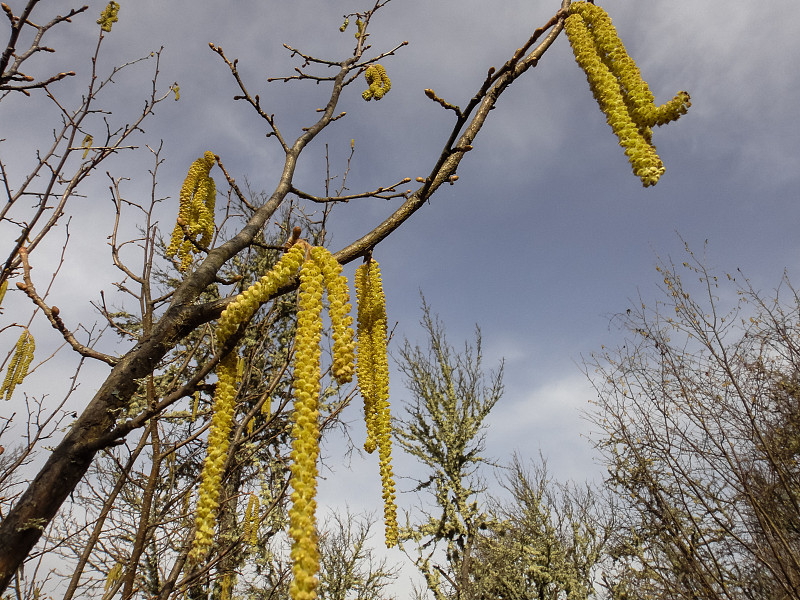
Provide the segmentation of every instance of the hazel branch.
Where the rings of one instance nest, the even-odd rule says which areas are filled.
[[[399,197],[406,197],[407,192],[400,192],[396,191],[396,187],[410,182],[411,178],[404,178],[398,182],[389,186],[384,187],[382,186],[373,191],[347,195],[330,196],[320,197],[304,192],[292,186],[291,191],[300,198],[312,201],[316,203],[345,202],[356,199],[373,197],[387,200]]]
[[[433,89],[428,88],[423,91],[427,97],[441,105],[444,109],[455,111],[457,118],[462,118],[463,114],[458,106],[451,104],[447,102],[443,99],[437,96]]]
[[[113,366],[117,363],[119,359],[99,352],[80,343],[67,328],[60,316],[60,311],[57,306],[49,307],[36,291],[30,276],[31,267],[28,258],[27,247],[21,247],[18,252],[23,268],[23,282],[18,282],[17,287],[25,293],[44,313],[53,327],[59,331],[67,343],[82,356],[99,360]]]
[[[470,101],[455,124],[441,154],[428,176],[424,178],[420,187],[408,196],[407,200],[391,215],[374,229],[335,254],[336,258],[343,264],[362,256],[398,228],[432,196],[439,186],[446,182],[452,182],[457,168],[465,153],[471,149],[474,140],[502,92],[530,67],[535,66],[539,59],[549,48],[561,32],[570,0],[562,0],[562,7],[544,26],[537,29],[523,48],[528,48],[550,28],[549,34],[518,64],[513,57],[497,74],[494,68],[489,69],[486,79],[478,92]],[[474,110],[476,115],[469,118]]]
[[[28,3],[19,16],[15,16],[11,8],[5,3],[0,4],[11,25],[11,31],[7,45],[0,58],[0,90],[9,91],[18,91],[29,96],[29,89],[42,88],[53,82],[75,75],[74,71],[59,73],[37,82],[34,77],[23,74],[20,69],[23,62],[38,52],[55,52],[52,48],[40,45],[41,40],[46,31],[63,22],[71,22],[71,17],[88,10],[88,6],[84,6],[78,9],[72,9],[64,16],[59,15],[44,25],[37,25],[28,19],[37,2],[33,1]],[[17,44],[24,25],[34,28],[36,32],[28,49],[21,52],[17,52]],[[8,85],[12,81],[22,81],[29,82],[19,85]]]
[[[230,187],[234,192],[239,200],[252,211],[257,210],[247,199],[242,191],[236,183],[233,177],[227,171],[222,162],[220,157],[216,155],[217,164],[222,171]]]
[[[103,315],[110,326],[117,331],[119,335],[129,337],[133,340],[137,340],[140,338],[137,334],[122,327],[116,322],[114,320],[106,304],[105,296],[103,290],[100,291],[101,301],[101,305],[96,304],[93,300],[89,303],[98,310]]]
[[[218,54],[228,67],[232,74],[243,95],[234,96],[234,100],[246,100],[269,125],[272,130],[269,136],[274,135],[279,141],[285,152],[289,152],[289,147],[284,140],[275,123],[274,114],[268,114],[261,108],[259,95],[252,96],[244,85],[237,68],[238,59],[231,61],[226,57],[222,48],[210,42],[209,46],[211,50]]]
[[[357,65],[359,67],[366,67],[374,63],[378,62],[382,59],[389,56],[393,56],[399,49],[409,44],[408,40],[405,40],[390,50],[384,52],[364,62]]]

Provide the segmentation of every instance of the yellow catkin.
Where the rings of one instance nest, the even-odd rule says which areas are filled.
[[[685,114],[691,104],[688,93],[681,92],[664,105],[656,106],[648,84],[642,79],[639,69],[627,53],[608,15],[602,8],[586,2],[575,2],[570,5],[570,15],[565,22],[565,29],[576,60],[586,74],[593,95],[629,159],[635,175],[639,177],[645,187],[655,185],[664,172],[664,166],[651,141],[653,125],[662,125]]]
[[[590,28],[598,54],[609,69],[617,78],[621,87],[625,92],[623,98],[634,122],[643,127],[651,127],[665,124],[686,113],[690,105],[688,93],[681,91],[673,99],[661,106],[656,106],[654,97],[647,83],[642,77],[636,64],[626,51],[609,16],[601,7],[584,2],[574,3],[572,11],[580,14]]]
[[[332,352],[333,356],[332,373],[339,384],[351,382],[354,372],[355,360],[354,356],[355,346],[354,335],[351,325],[354,319],[350,316],[351,308],[349,301],[349,289],[346,277],[341,275],[342,267],[325,247],[313,247],[310,252],[311,258],[318,264],[324,279],[328,300],[333,342]]]
[[[116,583],[121,575],[123,566],[122,563],[117,562],[112,569],[109,570],[106,581],[104,587],[104,591],[107,591],[113,587]]]
[[[200,391],[195,391],[193,395],[193,399],[191,419],[192,421],[196,420],[200,397]]]
[[[1,283],[0,284],[0,305],[1,305],[7,290],[8,286],[8,278]]]
[[[316,531],[316,507],[317,461],[319,454],[319,401],[321,370],[320,366],[323,296],[327,291],[333,340],[333,374],[340,383],[350,381],[354,371],[354,335],[352,331],[347,281],[341,274],[341,266],[325,248],[311,247],[301,241],[292,246],[267,274],[231,301],[221,315],[216,328],[217,341],[222,346],[242,323],[248,322],[260,305],[266,301],[299,270],[300,282],[294,360],[291,472],[292,502],[289,512],[289,533],[292,540],[291,552],[293,577],[290,589],[291,600],[315,600],[319,562]],[[197,532],[190,558],[196,562],[204,557],[212,542],[218,503],[221,472],[224,465],[233,415],[237,364],[234,351],[220,362],[209,444],[209,454],[204,466],[198,501],[196,524]],[[257,540],[257,505],[251,500],[245,515],[245,536],[254,544]],[[265,403],[262,413],[269,414],[271,399]]]
[[[391,81],[382,65],[375,64],[368,67],[365,72],[365,77],[369,88],[362,93],[363,99],[368,101],[372,99],[379,100],[391,90]]]
[[[246,509],[243,524],[243,537],[245,542],[252,546],[256,546],[258,541],[259,513],[259,497],[255,494],[251,494]]]
[[[93,140],[93,135],[87,134],[84,139],[82,143],[81,148],[85,148],[84,152],[82,156],[82,160],[86,158],[92,146]]]
[[[215,182],[209,173],[216,160],[215,155],[209,151],[205,151],[204,156],[194,161],[187,174],[179,195],[179,209],[178,218],[166,254],[170,258],[177,255],[180,260],[179,270],[185,271],[191,263],[193,255],[199,251],[196,245],[207,247],[211,242],[214,231],[214,214],[216,194]]]
[[[22,383],[27,374],[31,361],[33,360],[35,348],[35,340],[26,328],[20,336],[17,342],[14,353],[9,364],[4,382],[0,388],[0,397],[5,396],[6,401],[10,399],[16,386]]]
[[[230,573],[226,573],[223,577],[220,587],[220,600],[231,600],[231,594],[234,582],[234,578]]]
[[[223,343],[237,328],[240,324],[248,321],[259,307],[265,302],[296,273],[305,257],[305,248],[300,244],[296,244],[286,253],[279,260],[268,273],[236,297],[226,308],[219,319],[216,331],[218,342]]]
[[[316,506],[317,462],[319,451],[319,418],[320,346],[322,327],[321,317],[323,285],[324,278],[318,264],[313,259],[305,262],[301,270],[299,303],[294,362],[294,403],[292,436],[291,467],[292,505],[289,510],[289,533],[292,540],[291,552],[293,577],[290,589],[291,600],[315,600],[318,581],[316,575],[319,569],[319,558],[315,523]]]
[[[217,368],[218,379],[216,388],[211,426],[209,433],[207,454],[202,472],[197,504],[197,512],[195,521],[196,529],[195,538],[188,558],[194,563],[198,563],[204,558],[212,544],[220,494],[222,473],[228,452],[230,433],[233,421],[235,407],[237,356],[232,352],[221,360]]]
[[[356,286],[358,297],[358,350],[357,367],[358,385],[364,400],[367,440],[364,447],[369,453],[378,447],[384,506],[385,538],[387,547],[393,547],[397,542],[398,530],[395,501],[396,495],[391,462],[391,426],[389,396],[389,372],[387,352],[387,321],[384,295],[379,264],[373,259],[358,268],[356,274]]]
[[[222,471],[229,444],[229,436],[233,421],[237,376],[241,371],[241,363],[235,351],[231,351],[220,362],[217,368],[218,379],[212,412],[212,421],[209,435],[207,455],[201,476],[201,483],[198,496],[196,522],[196,535],[190,555],[191,561],[200,562],[212,544],[218,506]],[[223,344],[241,323],[247,322],[262,303],[268,300],[280,286],[286,283],[299,267],[305,255],[305,248],[298,244],[293,247],[274,265],[272,270],[234,299],[223,312],[217,324],[216,335],[219,344]]]
[[[364,415],[367,435],[364,448],[369,453],[373,453],[377,446],[375,434],[375,403],[374,380],[372,376],[374,369],[372,345],[372,336],[368,334],[370,309],[368,305],[369,279],[369,264],[365,263],[358,267],[355,274],[355,284],[358,310],[357,315],[357,356],[356,369],[358,386],[364,403]]]
[[[112,0],[108,4],[102,12],[100,17],[97,21],[97,24],[101,25],[101,30],[105,32],[110,32],[113,24],[114,23],[118,22],[118,13],[120,6],[118,3]]]

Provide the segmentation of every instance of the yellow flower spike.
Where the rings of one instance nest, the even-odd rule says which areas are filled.
[[[199,406],[200,392],[195,390],[193,397],[191,420],[194,421],[196,420],[198,407]]]
[[[248,502],[243,521],[243,540],[251,546],[256,546],[258,539],[259,513],[259,497],[255,494],[251,494]]]
[[[631,163],[635,174],[639,176],[645,186],[655,184],[663,171],[663,166],[652,145],[646,140],[632,119],[624,100],[618,81],[603,62],[598,54],[589,30],[580,14],[572,14],[566,19],[565,28],[577,61],[586,73],[592,92],[601,109],[606,115],[607,121],[616,135]]]
[[[82,156],[82,160],[86,158],[92,145],[93,141],[93,137],[89,134],[87,134],[84,139],[82,143],[81,148],[86,148]]]
[[[356,272],[356,284],[358,304],[358,350],[357,367],[358,385],[364,400],[367,440],[364,448],[370,453],[378,448],[384,503],[385,539],[388,548],[397,544],[398,530],[393,475],[391,463],[391,427],[389,397],[389,372],[387,352],[387,318],[379,264],[373,259],[358,268]]]
[[[326,248],[320,247],[313,247],[310,252],[310,256],[318,265],[321,271],[327,292],[333,340],[333,358],[332,373],[339,384],[343,384],[351,381],[355,370],[355,350],[354,333],[351,327],[353,320],[350,314],[351,309],[347,279],[341,275],[341,266]]]
[[[681,91],[670,101],[661,106],[654,105],[654,97],[646,81],[644,81],[638,68],[632,58],[627,53],[608,14],[599,6],[579,1],[571,6],[571,11],[580,14],[591,29],[598,54],[618,79],[621,86],[626,92],[624,98],[634,121],[641,127],[650,127],[667,123],[686,113],[691,104],[688,93]]]
[[[379,73],[380,77],[380,83],[382,91],[381,96],[387,94],[391,89],[391,81],[386,72],[384,67],[380,64],[376,64],[375,66]]]
[[[229,444],[229,437],[233,421],[236,391],[236,374],[238,358],[234,351],[230,353],[222,359],[217,367],[218,380],[215,395],[212,420],[208,440],[208,453],[204,463],[198,496],[196,522],[196,535],[188,558],[196,565],[204,558],[212,544],[220,493],[222,472],[226,458]]]
[[[0,305],[1,305],[7,290],[9,280],[7,279],[0,284]]]
[[[220,600],[231,600],[231,592],[233,587],[234,581],[233,577],[230,573],[226,573],[223,577],[222,582],[220,586]]]
[[[289,511],[289,530],[293,541],[291,552],[294,577],[290,587],[290,595],[293,600],[316,599],[317,575],[319,567],[315,522],[317,470],[317,461],[319,453],[319,436],[318,409],[320,376],[320,345],[322,330],[321,312],[324,277],[319,265],[314,259],[303,262],[300,273],[300,288],[294,363],[294,399],[291,464],[292,505]]]
[[[101,30],[105,32],[110,32],[113,24],[114,23],[118,22],[118,13],[120,6],[118,3],[112,0],[109,3],[102,12],[100,17],[97,21],[97,24],[101,25]]]
[[[236,330],[240,323],[248,321],[261,304],[265,302],[297,272],[305,256],[305,247],[301,244],[296,244],[278,260],[271,271],[266,274],[258,281],[236,297],[226,308],[219,319],[216,331],[218,342],[222,343]]]
[[[365,77],[369,88],[362,93],[363,98],[368,101],[372,99],[379,100],[391,90],[391,81],[382,65],[375,64],[368,67],[365,72]]]
[[[565,29],[576,59],[586,74],[593,95],[629,159],[635,175],[639,177],[645,187],[655,185],[664,171],[664,167],[652,144],[652,127],[674,120],[686,112],[691,103],[688,93],[681,92],[663,106],[656,106],[651,92],[634,61],[628,55],[608,15],[602,8],[588,2],[575,2],[570,5],[570,15],[565,22]]]
[[[357,381],[364,403],[364,410],[367,438],[363,448],[370,454],[378,447],[375,438],[375,398],[373,372],[374,374],[374,353],[372,349],[372,337],[369,332],[370,321],[369,292],[369,264],[365,263],[358,267],[355,274],[355,283],[357,298],[357,360],[356,365]]]
[[[191,263],[193,254],[199,252],[194,243],[206,247],[210,244],[214,231],[214,213],[216,194],[215,181],[208,175],[216,160],[214,153],[206,150],[204,156],[194,161],[189,170],[180,192],[178,218],[166,253],[167,259],[177,255],[181,261],[179,269],[184,272]]]
[[[108,591],[112,587],[114,586],[122,573],[123,563],[117,562],[112,569],[109,570],[104,587],[104,591]]]
[[[33,358],[35,349],[35,340],[26,328],[20,336],[17,342],[14,353],[9,364],[4,382],[0,388],[0,398],[4,395],[6,400],[10,399],[16,386],[22,383],[28,372],[29,366]]]
[[[294,375],[293,391],[294,399],[291,462],[292,505],[289,512],[290,532],[293,541],[291,553],[294,577],[289,591],[293,600],[315,599],[319,559],[315,526],[317,466],[319,451],[319,400],[323,294],[327,290],[334,341],[334,374],[341,382],[352,378],[354,345],[346,280],[341,274],[341,266],[324,248],[311,248],[302,240],[292,246],[274,266],[272,270],[230,302],[220,317],[216,331],[218,343],[222,345],[236,330],[240,324],[250,319],[253,313],[299,270],[300,276],[299,305],[295,338]],[[194,562],[204,558],[213,539],[221,476],[224,465],[234,410],[235,384],[238,363],[233,352],[220,362],[208,454],[204,467],[197,509],[196,525],[197,533],[190,557]],[[256,543],[253,521],[258,516],[245,514],[245,537]],[[271,399],[262,407],[262,413],[269,414]]]
[[[258,543],[258,533],[260,522],[260,508],[259,497],[255,494],[252,495],[253,501],[253,509],[251,513],[251,536],[249,541],[251,546],[256,546]]]

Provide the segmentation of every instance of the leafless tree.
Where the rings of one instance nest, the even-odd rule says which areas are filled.
[[[800,471],[797,466],[799,433],[797,414],[800,367],[800,298],[787,279],[771,297],[753,288],[740,273],[715,276],[687,249],[687,260],[681,264],[663,263],[657,268],[663,278],[662,297],[655,303],[642,303],[619,317],[630,335],[621,347],[604,351],[589,365],[599,396],[591,418],[600,431],[597,442],[608,468],[609,483],[618,496],[620,527],[614,551],[618,569],[609,586],[615,598],[800,598]],[[733,296],[737,299],[730,309],[724,299]]]

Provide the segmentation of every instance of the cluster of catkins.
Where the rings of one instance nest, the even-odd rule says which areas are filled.
[[[101,25],[101,30],[105,32],[110,32],[113,24],[114,23],[118,22],[118,14],[120,7],[118,3],[112,0],[101,13],[101,17],[97,20],[97,24]]]
[[[367,101],[372,99],[379,100],[391,90],[391,81],[382,65],[375,64],[368,67],[365,72],[365,77],[369,88],[362,93],[363,99]]]
[[[193,254],[198,253],[200,248],[207,248],[211,242],[214,232],[214,215],[216,192],[215,181],[208,175],[216,160],[215,154],[207,150],[203,156],[193,162],[184,181],[179,197],[179,214],[166,255],[168,259],[176,255],[181,260],[179,270],[185,271],[191,263]]]
[[[628,55],[607,13],[600,7],[587,2],[573,2],[569,9],[570,14],[565,21],[565,29],[577,62],[585,72],[594,96],[629,159],[635,175],[639,177],[645,187],[655,185],[665,170],[651,139],[653,126],[662,125],[677,119],[686,112],[691,103],[688,92],[681,91],[670,101],[660,106],[654,105],[654,97],[634,61]]]
[[[221,314],[216,327],[217,344],[223,349],[239,327],[249,322],[257,310],[294,277],[299,274],[299,293],[293,369],[293,392],[294,400],[291,461],[291,507],[289,511],[289,533],[292,540],[293,579],[290,590],[292,600],[313,600],[316,596],[319,556],[316,529],[316,497],[320,433],[319,429],[320,367],[323,296],[327,296],[333,346],[332,374],[339,384],[350,382],[357,370],[348,283],[337,260],[324,247],[313,247],[300,238],[296,227],[287,250],[268,273],[234,298]],[[378,263],[370,259],[356,271],[358,310],[358,384],[362,394],[368,435],[364,448],[370,453],[378,448],[385,509],[386,543],[390,547],[398,543],[394,485],[391,466],[391,431],[388,394],[387,326],[384,297]],[[220,500],[222,477],[229,448],[236,407],[237,382],[241,376],[241,363],[235,348],[229,348],[217,367],[217,381],[208,440],[208,449],[201,476],[195,519],[196,534],[189,557],[191,562],[200,563],[212,546]],[[208,173],[217,159],[210,150],[193,163],[181,189],[179,215],[167,254],[168,258],[178,253],[183,271],[188,267],[197,246],[206,247],[213,237],[215,184]],[[244,539],[252,545],[258,540],[259,506],[251,499],[246,511]],[[371,72],[381,81],[389,81],[380,65],[374,65]],[[30,359],[15,362],[26,366]],[[381,94],[388,90],[387,82]]]
[[[320,433],[319,428],[320,367],[323,296],[327,295],[333,343],[332,375],[341,384],[351,381],[356,369],[354,336],[347,280],[341,273],[341,266],[326,248],[309,246],[304,240],[297,240],[266,275],[236,297],[222,313],[215,331],[221,347],[267,301],[294,276],[299,274],[299,294],[295,345],[293,389],[294,400],[291,463],[291,507],[289,511],[289,531],[292,541],[293,580],[289,589],[293,600],[311,600],[316,597],[319,558],[316,528],[316,497]],[[358,294],[358,367],[359,387],[364,398],[368,437],[365,447],[371,452],[378,447],[386,518],[386,543],[392,547],[397,541],[395,494],[390,461],[390,433],[385,301],[377,262],[371,260],[357,270],[356,283]],[[196,512],[196,535],[190,557],[195,562],[202,560],[212,545],[220,497],[221,477],[227,455],[234,416],[238,358],[234,348],[222,359],[217,369],[218,376],[206,459],[202,473]],[[245,537],[251,543],[257,538],[258,508],[248,506]]]

